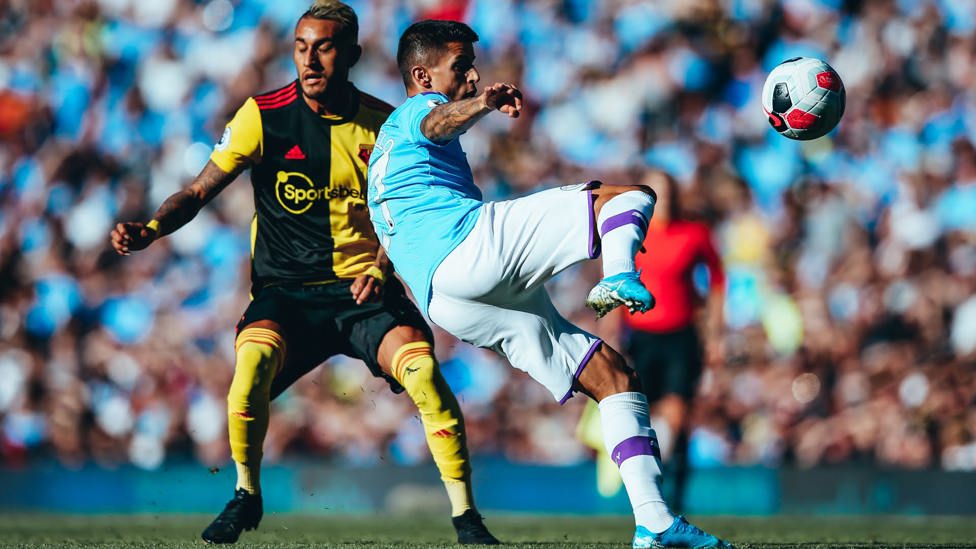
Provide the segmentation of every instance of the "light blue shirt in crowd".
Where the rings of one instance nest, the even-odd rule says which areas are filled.
[[[426,92],[411,97],[391,114],[380,130],[370,159],[368,173],[368,203],[373,227],[398,273],[410,288],[426,316],[431,294],[431,281],[435,271],[444,258],[462,242],[477,222],[482,199],[481,191],[474,183],[469,164],[457,138],[445,143],[434,143],[421,132],[421,122],[433,108],[449,100],[441,93]]]

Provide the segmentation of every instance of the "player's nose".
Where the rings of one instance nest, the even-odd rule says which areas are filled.
[[[313,48],[309,48],[304,54],[302,59],[304,68],[316,69],[320,66],[319,60]]]
[[[480,74],[475,67],[471,67],[468,72],[468,81],[474,83],[478,83],[480,80]]]

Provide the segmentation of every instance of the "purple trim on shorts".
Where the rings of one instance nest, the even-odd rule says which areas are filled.
[[[660,459],[660,453],[656,439],[646,436],[635,436],[626,439],[616,445],[611,455],[611,457],[618,467],[625,461],[630,458],[643,455],[649,455]]]
[[[643,214],[639,210],[633,209],[612,216],[605,220],[600,227],[600,235],[603,236],[614,229],[622,227],[628,224],[632,224],[636,225],[640,228],[642,233],[646,233],[648,223]]]
[[[588,256],[590,260],[599,257],[601,245],[600,241],[595,241],[594,237],[596,220],[595,205],[596,197],[592,194],[593,186],[591,184],[587,186],[587,193],[588,213],[589,241]]]
[[[573,376],[573,381],[577,380],[585,367],[588,363],[599,346],[599,345],[603,343],[601,339],[596,339],[593,343],[579,364]],[[563,398],[559,402],[560,405],[564,404],[573,394],[572,382],[571,387]]]

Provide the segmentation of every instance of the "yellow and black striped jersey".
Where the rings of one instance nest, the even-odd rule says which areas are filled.
[[[350,102],[349,112],[338,115],[320,116],[302,99],[297,80],[282,88],[249,98],[226,127],[210,158],[221,169],[228,172],[243,166],[250,166],[256,212],[251,226],[252,282],[256,288],[271,284],[324,282],[355,277],[366,272],[374,263],[379,245],[372,228],[366,203],[367,164],[379,129],[394,107],[351,87],[351,92],[357,100]]]

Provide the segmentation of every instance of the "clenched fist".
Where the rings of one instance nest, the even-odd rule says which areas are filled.
[[[486,87],[483,91],[482,96],[486,107],[496,110],[508,115],[511,119],[519,117],[522,107],[522,94],[520,90],[513,85],[506,83],[496,83]]]

